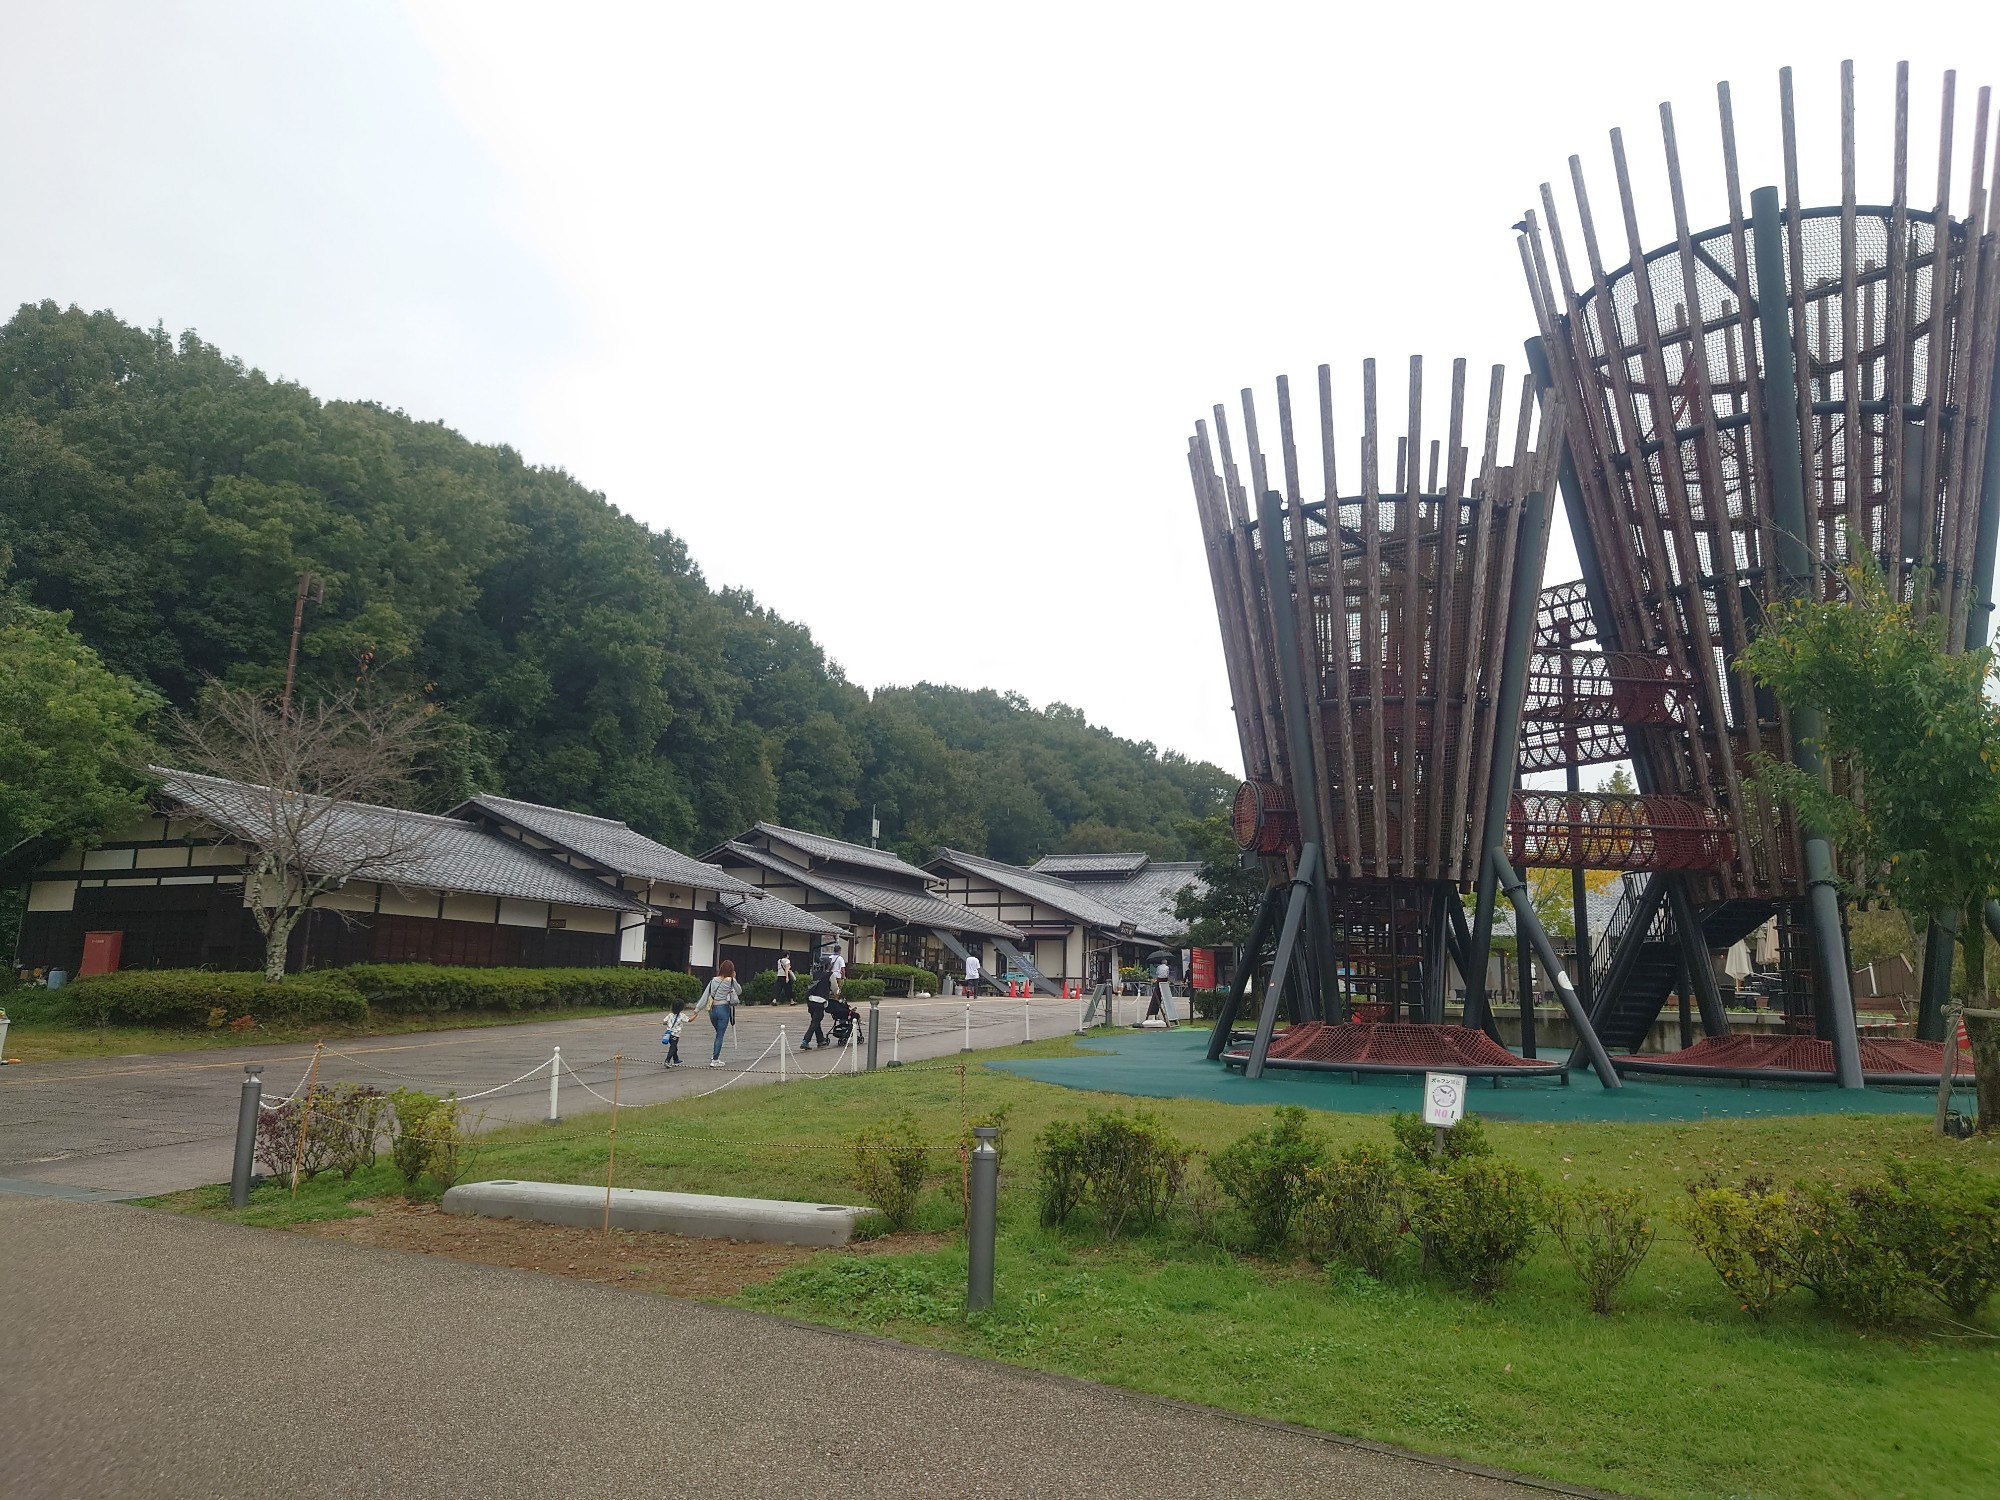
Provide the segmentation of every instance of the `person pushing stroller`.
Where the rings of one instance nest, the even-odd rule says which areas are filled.
[[[823,1048],[831,1043],[822,1028],[829,1006],[834,1001],[836,972],[832,953],[821,953],[814,962],[806,997],[810,1025],[800,1045],[800,1051],[809,1050],[816,1045]]]

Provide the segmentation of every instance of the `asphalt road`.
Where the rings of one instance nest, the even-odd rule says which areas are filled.
[[[264,1093],[282,1098],[301,1084],[313,1055],[310,1044],[76,1060],[0,1068],[0,1182],[59,1185],[110,1194],[149,1195],[227,1180],[244,1066],[262,1064]],[[805,1007],[746,1007],[726,1046],[721,1070],[706,1067],[714,1034],[704,1019],[690,1025],[681,1046],[687,1067],[663,1070],[659,1017],[652,1013],[340,1041],[321,1058],[320,1080],[473,1095],[504,1085],[473,1104],[489,1126],[548,1117],[548,1063],[559,1046],[566,1066],[558,1103],[562,1117],[608,1109],[616,1054],[620,1106],[650,1104],[707,1090],[740,1075],[736,1088],[776,1081],[778,1074],[777,1034],[785,1026],[789,1067],[823,1071],[837,1062],[833,1052],[792,1053],[806,1027]],[[967,1040],[965,1004],[956,1000],[894,1000],[883,1003],[878,1058],[885,1066],[897,1050],[905,1062],[956,1055]],[[996,999],[972,1003],[969,1038],[974,1049],[1014,1045],[1029,1027],[1037,1038],[1075,1030],[1077,1001]],[[518,1084],[508,1081],[540,1066],[545,1070]]]
[[[415,1500],[547,1500],[547,1496],[867,1497],[1325,1497],[1329,1500],[1525,1500],[1546,1490],[1389,1452],[902,1345],[815,1330],[746,1312],[506,1269],[173,1216],[132,1206],[0,1196],[0,1496],[40,1500],[149,1500],[153,1497],[411,1497]]]

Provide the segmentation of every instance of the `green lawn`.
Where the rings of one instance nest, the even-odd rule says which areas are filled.
[[[742,1091],[619,1114],[617,1185],[853,1202],[844,1145],[858,1127],[907,1106],[940,1145],[920,1228],[958,1222],[958,1166],[948,1150],[966,1114],[1009,1105],[996,1308],[968,1323],[961,1315],[963,1249],[861,1258],[828,1252],[741,1297],[755,1307],[1619,1491],[1655,1496],[1982,1496],[1994,1493],[2000,1448],[2000,1308],[1989,1306],[1977,1330],[1924,1319],[1885,1335],[1836,1326],[1798,1292],[1762,1328],[1749,1321],[1669,1222],[1608,1320],[1589,1314],[1571,1272],[1545,1242],[1510,1287],[1486,1304],[1448,1291],[1404,1265],[1386,1282],[1241,1256],[1196,1241],[1184,1224],[1116,1244],[1040,1229],[1034,1216],[1031,1137],[1045,1122],[1109,1103],[1144,1103],[1192,1143],[1213,1149],[1269,1119],[1267,1109],[1193,1100],[1118,1101],[971,1066],[962,1097],[956,1067],[931,1063],[892,1072]],[[2000,1174],[2000,1142],[1936,1143],[1918,1116],[1863,1115],[1649,1124],[1492,1123],[1496,1150],[1547,1175],[1636,1185],[1664,1212],[1698,1176],[1868,1169],[1889,1154],[1948,1154]],[[471,1176],[603,1181],[606,1117],[557,1126],[511,1128],[482,1140]],[[321,1178],[291,1202],[278,1187],[262,1188],[244,1220],[271,1224],[350,1213],[349,1200],[392,1191],[393,1175],[381,1165],[348,1183]],[[1381,1117],[1326,1114],[1313,1121],[1336,1145],[1387,1136]],[[170,1206],[229,1218],[219,1188],[169,1199]],[[1066,1040],[993,1056],[1062,1053]]]

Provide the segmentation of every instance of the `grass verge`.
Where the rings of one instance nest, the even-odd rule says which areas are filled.
[[[352,1026],[324,1023],[302,1026],[261,1025],[238,1031],[227,1028],[183,1028],[80,1025],[31,1017],[12,1019],[6,1042],[7,1055],[23,1063],[246,1047],[261,1047],[497,1026],[525,1026],[540,1023],[659,1012],[656,1005],[637,1007],[578,1006],[543,1012],[457,1010],[435,1015],[378,1013],[371,1008],[367,1021]]]
[[[1511,1285],[1487,1303],[1451,1293],[1402,1262],[1384,1282],[1229,1251],[1230,1222],[1170,1226],[1114,1244],[1036,1224],[1031,1137],[1047,1122],[1120,1101],[973,1067],[926,1063],[891,1072],[740,1091],[619,1113],[617,1185],[854,1202],[846,1147],[857,1129],[907,1107],[932,1139],[935,1179],[919,1211],[918,1231],[952,1228],[959,1220],[959,1168],[952,1148],[966,1119],[1007,1108],[997,1300],[990,1314],[964,1318],[962,1248],[870,1255],[822,1252],[728,1301],[1621,1492],[1661,1496],[1986,1496],[2000,1462],[2000,1313],[1989,1307],[1977,1329],[1924,1320],[1873,1335],[1836,1324],[1798,1292],[1762,1327],[1751,1323],[1665,1215],[1692,1179],[1876,1169],[1886,1156],[1945,1154],[2000,1174],[2000,1144],[1934,1142],[1920,1117],[1833,1115],[1673,1124],[1489,1124],[1496,1151],[1557,1181],[1586,1179],[1638,1188],[1663,1221],[1658,1243],[1608,1319],[1591,1315],[1570,1271],[1544,1242]],[[596,1183],[605,1177],[607,1119],[598,1116],[557,1126],[510,1127],[478,1138],[468,1174]],[[228,1213],[219,1188],[174,1196],[165,1206],[280,1227],[360,1212],[357,1201],[396,1189],[393,1171],[381,1164],[346,1182],[321,1178],[291,1197],[266,1186],[242,1215]],[[1268,1121],[1268,1110],[1196,1100],[1141,1101],[1186,1140],[1211,1150]],[[1387,1138],[1381,1117],[1322,1115],[1313,1122],[1336,1145]]]

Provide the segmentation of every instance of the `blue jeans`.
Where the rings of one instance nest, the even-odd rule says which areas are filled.
[[[726,1033],[732,1022],[733,1007],[727,1004],[718,1003],[711,1006],[711,1020],[715,1033],[712,1059],[719,1059]]]

